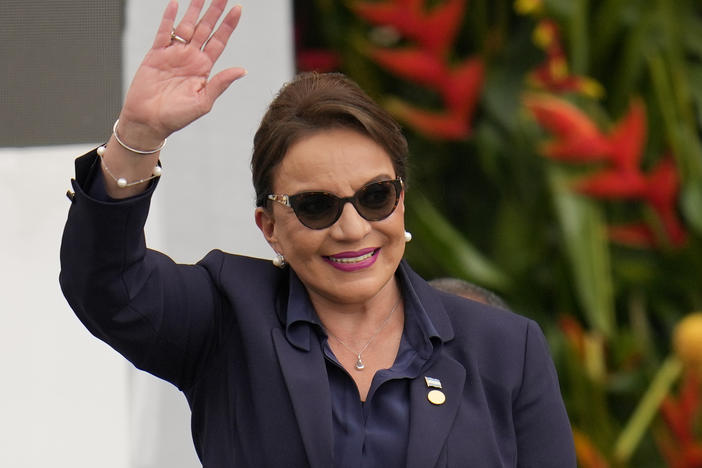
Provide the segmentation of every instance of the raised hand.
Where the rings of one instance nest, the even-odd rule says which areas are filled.
[[[204,0],[192,0],[181,22],[174,28],[178,3],[174,0],[167,5],[153,44],[137,71],[127,94],[121,113],[118,131],[121,138],[134,147],[143,148],[155,148],[168,136],[210,111],[215,101],[233,82],[247,73],[243,68],[228,68],[210,77],[213,66],[221,54],[238,23],[241,13],[241,6],[236,6],[228,11],[215,31],[215,26],[225,10],[227,0],[213,0],[204,15],[200,18]]]
[[[181,22],[174,28],[178,4],[172,0],[166,8],[153,44],[137,71],[130,86],[115,129],[120,141],[113,135],[105,146],[97,151],[101,157],[106,191],[113,198],[125,198],[142,192],[149,186],[145,182],[160,174],[160,167],[155,167],[160,155],[159,150],[167,137],[210,111],[216,99],[237,79],[247,74],[243,68],[228,68],[210,77],[213,67],[226,45],[240,18],[241,8],[236,6],[227,12],[215,31],[215,26],[224,13],[227,0],[213,0],[204,15],[199,18],[205,0],[192,0]],[[151,150],[148,154],[139,154],[132,149],[144,151]]]

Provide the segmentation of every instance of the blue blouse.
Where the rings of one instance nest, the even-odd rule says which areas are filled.
[[[304,346],[313,335],[324,352],[331,396],[333,427],[334,466],[339,468],[390,467],[406,466],[406,459],[410,413],[409,390],[410,380],[418,377],[422,369],[441,344],[438,333],[424,311],[414,300],[414,294],[404,293],[405,324],[397,356],[391,368],[378,371],[374,376],[366,401],[362,403],[354,380],[341,365],[328,344],[328,338],[300,280],[291,272],[286,328],[286,337],[293,345]],[[404,290],[409,283],[399,278]]]

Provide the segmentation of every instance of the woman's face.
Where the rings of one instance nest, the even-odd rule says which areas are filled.
[[[404,190],[396,209],[391,215],[381,221],[368,221],[362,218],[351,203],[346,203],[339,219],[330,227],[316,230],[306,227],[299,221],[291,208],[271,201],[268,210],[259,207],[256,212],[256,222],[273,249],[284,256],[306,287],[313,300],[320,299],[344,304],[361,303],[373,298],[385,287],[394,284],[394,273],[404,253]],[[353,196],[361,187],[371,182],[396,178],[392,161],[383,148],[367,136],[349,129],[329,129],[304,137],[291,146],[275,172],[273,183],[274,193],[291,195],[309,191],[324,191],[343,197]]]

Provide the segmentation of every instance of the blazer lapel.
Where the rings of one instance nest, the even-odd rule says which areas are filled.
[[[407,468],[421,468],[434,467],[445,443],[461,402],[466,373],[465,368],[453,359],[445,356],[439,358],[425,370],[421,376],[412,381],[410,391],[410,400],[411,410],[409,441],[407,457]],[[428,393],[435,388],[428,387],[425,381],[425,376],[437,379],[441,382],[441,391],[445,396],[445,402],[441,404],[434,404],[428,400]]]
[[[331,399],[323,354],[313,349],[309,350],[299,349],[290,344],[282,330],[275,328],[272,333],[273,341],[283,374],[292,402],[295,415],[298,423],[308,460],[311,468],[327,468],[332,466],[333,461]]]

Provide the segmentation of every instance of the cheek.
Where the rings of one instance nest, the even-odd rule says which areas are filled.
[[[393,255],[397,254],[401,256],[404,252],[405,243],[405,238],[404,213],[404,209],[399,204],[394,214],[388,219],[388,223],[378,228],[381,232],[389,241],[389,247],[393,250]]]
[[[323,231],[317,231],[308,229],[303,226],[295,219],[280,224],[277,231],[279,245],[280,245],[284,256],[292,260],[296,258],[304,262],[309,260],[309,257],[316,256],[319,249],[323,242]]]

